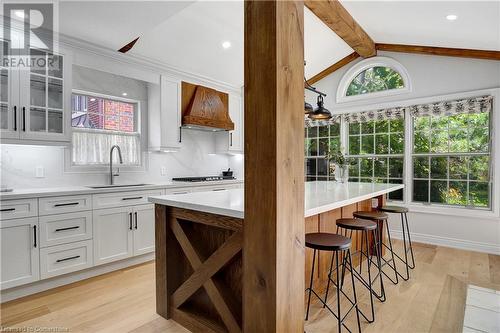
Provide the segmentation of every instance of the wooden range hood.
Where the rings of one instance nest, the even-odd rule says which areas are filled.
[[[182,125],[183,127],[214,131],[227,131],[234,130],[234,124],[229,116],[228,107],[228,94],[203,86],[191,84],[186,82],[182,82]]]

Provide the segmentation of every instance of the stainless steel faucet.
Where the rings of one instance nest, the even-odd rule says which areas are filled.
[[[114,185],[114,178],[115,176],[119,176],[119,169],[118,167],[117,172],[115,175],[113,172],[113,150],[116,148],[118,152],[119,160],[120,164],[123,164],[122,156],[120,147],[118,145],[114,145],[111,147],[110,154],[110,185]]]

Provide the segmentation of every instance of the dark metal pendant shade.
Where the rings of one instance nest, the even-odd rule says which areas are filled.
[[[308,117],[313,120],[326,120],[332,118],[330,111],[325,108],[324,108],[323,104],[324,104],[322,95],[318,95],[317,103],[318,107],[311,113],[309,113]]]
[[[309,114],[313,112],[314,108],[313,107],[310,103],[306,102],[304,102],[304,106],[305,114]]]

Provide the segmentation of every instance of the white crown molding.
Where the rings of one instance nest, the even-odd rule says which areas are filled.
[[[200,75],[186,71],[158,60],[142,56],[126,54],[79,39],[62,34],[59,34],[59,44],[74,50],[86,52],[98,56],[106,57],[111,60],[119,62],[123,64],[138,67],[149,72],[157,74],[159,83],[159,75],[162,74],[178,77],[185,81],[198,84],[209,86],[215,89],[241,94],[241,87]]]

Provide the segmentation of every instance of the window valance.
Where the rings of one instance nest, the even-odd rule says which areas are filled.
[[[437,116],[446,116],[458,114],[471,114],[489,112],[491,111],[493,96],[480,96],[471,98],[449,101],[444,101],[440,102],[392,108],[368,111],[356,113],[349,113],[343,115],[345,121],[349,123],[362,123],[372,121],[377,121],[393,119],[403,119],[406,111],[408,111],[414,117]]]
[[[404,108],[396,107],[398,108],[393,108],[376,110],[354,113],[344,114],[344,120],[349,123],[362,123],[366,122],[375,121],[404,119]]]
[[[341,115],[333,115],[331,119],[325,120],[311,120],[306,114],[304,118],[304,123],[305,127],[313,127],[326,126],[340,123],[341,117]]]
[[[451,101],[445,101],[434,103],[415,105],[406,107],[410,112],[413,117],[438,116],[447,116],[459,114],[471,114],[491,112],[493,96],[479,96],[481,97],[476,97]]]

